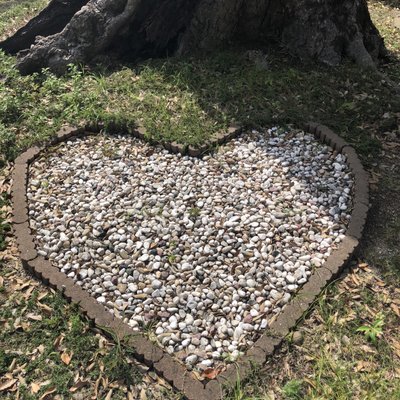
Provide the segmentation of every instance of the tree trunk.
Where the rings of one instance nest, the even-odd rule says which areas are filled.
[[[18,67],[22,73],[31,73],[47,66],[56,73],[63,73],[69,63],[91,63],[97,56],[111,53],[120,57],[138,58],[182,54],[195,50],[215,48],[234,41],[267,42],[273,40],[282,45],[291,53],[303,59],[313,59],[332,66],[339,65],[346,56],[363,66],[374,68],[376,60],[385,52],[383,41],[369,16],[366,0],[98,0],[80,1],[84,5],[79,7],[79,0],[52,0],[49,6],[36,18],[14,36],[2,43],[0,47],[11,53],[21,50],[18,55]],[[44,23],[51,16],[51,29]],[[34,36],[37,40],[32,44]]]

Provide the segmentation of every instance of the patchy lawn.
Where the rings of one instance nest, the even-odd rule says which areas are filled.
[[[165,382],[133,359],[130,349],[105,337],[58,295],[25,274],[18,260],[14,241],[10,231],[9,181],[12,159],[30,144],[45,142],[65,122],[79,124],[99,121],[129,129],[139,122],[146,126],[150,139],[176,140],[188,144],[199,144],[233,122],[252,128],[293,125],[315,119],[331,127],[354,145],[371,173],[372,207],[358,259],[338,282],[331,284],[321,295],[296,333],[289,337],[282,349],[266,366],[255,371],[249,381],[240,383],[231,395],[230,399],[400,399],[400,338],[398,330],[400,319],[400,188],[398,183],[400,178],[400,99],[385,80],[368,71],[362,71],[350,64],[334,69],[300,63],[275,50],[266,50],[268,66],[255,64],[242,48],[205,56],[149,62],[135,66],[114,66],[112,70],[82,70],[74,66],[66,76],[59,78],[47,72],[22,78],[14,68],[15,58],[0,54],[0,220],[0,398],[11,399],[70,399],[178,399]],[[373,1],[369,2],[373,18],[384,37],[391,54],[391,62],[380,67],[391,79],[400,83],[400,10],[392,0]],[[19,2],[0,0],[0,37],[8,34],[46,4],[43,0]]]

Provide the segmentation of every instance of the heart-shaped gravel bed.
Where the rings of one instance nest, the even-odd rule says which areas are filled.
[[[78,284],[134,329],[146,331],[170,353],[183,360],[189,368],[203,369],[234,360],[247,349],[267,326],[273,315],[279,313],[316,267],[320,267],[343,238],[350,215],[353,180],[343,155],[333,153],[329,147],[318,142],[312,135],[301,132],[285,132],[275,128],[262,133],[254,132],[236,139],[201,159],[172,154],[160,147],[153,147],[132,137],[100,135],[74,139],[49,150],[31,165],[28,186],[29,217],[40,254],[48,258]]]

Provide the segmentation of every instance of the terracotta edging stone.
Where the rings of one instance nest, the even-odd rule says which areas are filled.
[[[134,349],[136,357],[152,368],[186,396],[190,400],[215,400],[222,399],[226,390],[232,389],[238,380],[243,381],[249,374],[255,365],[262,365],[272,356],[287,334],[295,327],[323,289],[331,280],[337,277],[350,260],[361,238],[369,207],[368,175],[365,171],[353,147],[327,127],[316,123],[308,123],[304,130],[313,134],[322,142],[332,147],[334,151],[343,153],[347,158],[347,162],[354,176],[353,209],[346,236],[321,267],[316,268],[308,280],[299,290],[284,309],[273,321],[251,348],[236,363],[231,365],[213,380],[200,381],[183,365],[143,335],[131,329],[129,325],[112,315],[109,311],[63,273],[47,259],[38,255],[29,225],[27,195],[26,197],[29,164],[38,156],[44,148],[32,147],[16,158],[12,177],[13,181],[11,193],[13,209],[13,226],[23,266],[46,284],[59,291],[70,301],[79,305],[83,313],[107,334],[113,333],[119,340],[123,340]],[[241,133],[241,128],[232,127],[226,132],[220,132],[207,144],[201,147],[187,146],[174,142],[161,144],[171,152],[198,157],[215,147],[224,143]],[[49,144],[53,145],[83,134],[97,133],[103,128],[102,124],[83,128],[63,127]],[[147,136],[144,127],[139,127],[131,132],[137,138],[145,140]],[[116,125],[112,130],[119,130]]]

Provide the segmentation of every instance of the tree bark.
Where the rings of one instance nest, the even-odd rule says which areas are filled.
[[[0,44],[1,48],[12,53],[22,50],[18,55],[18,67],[22,73],[30,73],[45,67],[62,74],[70,63],[89,63],[100,55],[110,53],[120,57],[139,58],[189,53],[194,50],[215,48],[230,42],[265,42],[276,41],[294,55],[303,59],[313,59],[332,66],[339,65],[346,56],[362,66],[374,68],[377,59],[385,53],[383,41],[369,16],[366,0],[98,0],[80,1],[85,4],[79,8],[79,0],[52,0],[47,9],[14,36]],[[42,22],[58,11],[60,16],[52,17],[52,26],[49,30]]]

